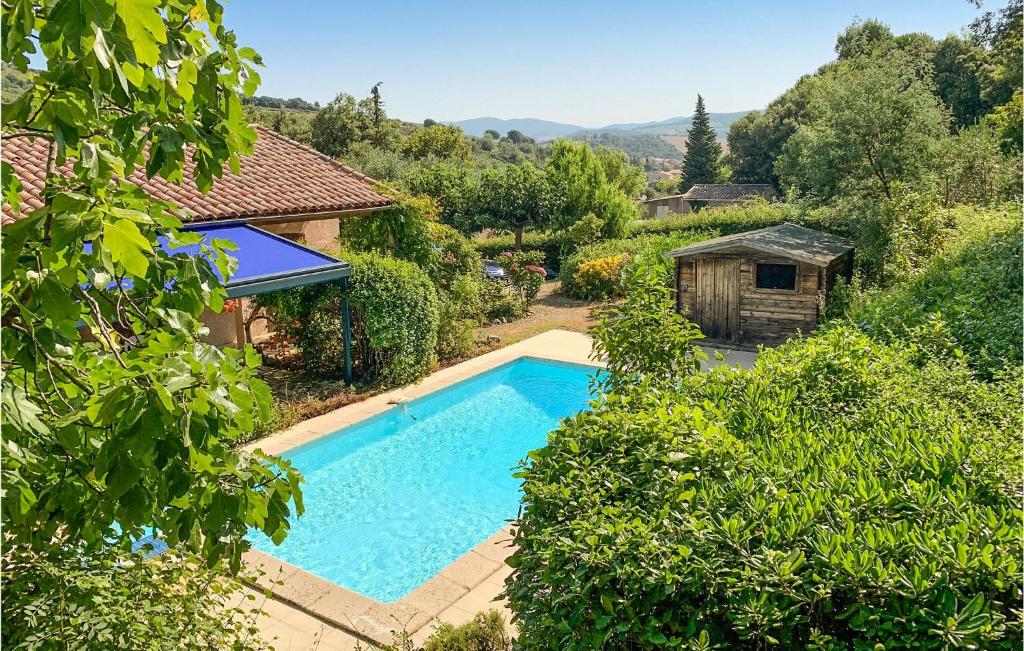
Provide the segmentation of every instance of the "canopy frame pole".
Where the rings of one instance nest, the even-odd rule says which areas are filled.
[[[343,333],[344,367],[344,379],[347,385],[351,385],[353,376],[352,369],[351,332],[350,312],[347,295],[348,291],[347,277],[341,278],[341,305]]]

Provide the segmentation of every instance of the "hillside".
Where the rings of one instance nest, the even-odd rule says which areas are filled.
[[[507,119],[492,117],[483,117],[451,122],[470,135],[482,136],[486,130],[492,129],[503,135],[514,129],[540,142],[564,136],[581,138],[592,134],[609,133],[624,133],[666,135],[685,135],[690,126],[692,118],[688,116],[676,116],[659,121],[613,124],[597,128],[587,128],[576,125],[533,118]],[[720,139],[725,139],[732,123],[750,111],[708,113],[711,123]]]
[[[473,136],[482,137],[487,130],[494,130],[503,136],[512,130],[517,130],[525,135],[538,141],[554,140],[559,137],[567,136],[583,129],[583,127],[576,125],[533,118],[511,119],[505,119],[493,117],[481,117],[451,122],[449,123],[459,127],[466,133]]]
[[[609,131],[586,132],[569,135],[572,140],[583,140],[593,145],[598,145],[620,150],[632,157],[645,158],[678,158],[686,148],[677,146],[666,138],[655,135],[628,131]]]
[[[2,94],[2,101],[5,103],[12,101],[29,88],[30,84],[26,74],[9,65],[4,63],[2,67],[2,79],[0,79],[0,94]]]

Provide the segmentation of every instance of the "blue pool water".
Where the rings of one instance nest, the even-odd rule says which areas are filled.
[[[311,573],[379,601],[390,602],[400,598],[517,517],[520,498],[519,480],[512,477],[517,465],[529,451],[546,445],[546,436],[562,419],[586,408],[593,367],[526,358],[521,358],[284,453],[305,476],[304,492],[305,514],[294,523],[286,540],[278,547],[260,533],[251,536],[254,547]]]

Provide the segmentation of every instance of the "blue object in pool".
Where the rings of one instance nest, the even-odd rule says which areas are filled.
[[[146,559],[165,553],[169,548],[166,542],[159,538],[153,535],[147,535],[133,542],[131,549],[134,552],[141,552]]]
[[[517,517],[521,498],[520,481],[512,475],[530,450],[542,447],[561,419],[587,408],[593,367],[522,358],[405,404],[283,454],[304,474],[305,514],[294,523],[286,540],[278,547],[260,532],[249,535],[254,547],[313,574],[382,602],[398,600]]]

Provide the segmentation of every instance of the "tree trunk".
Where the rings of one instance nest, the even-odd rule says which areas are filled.
[[[517,251],[521,251],[523,231],[525,229],[521,226],[514,229],[514,249]]]

